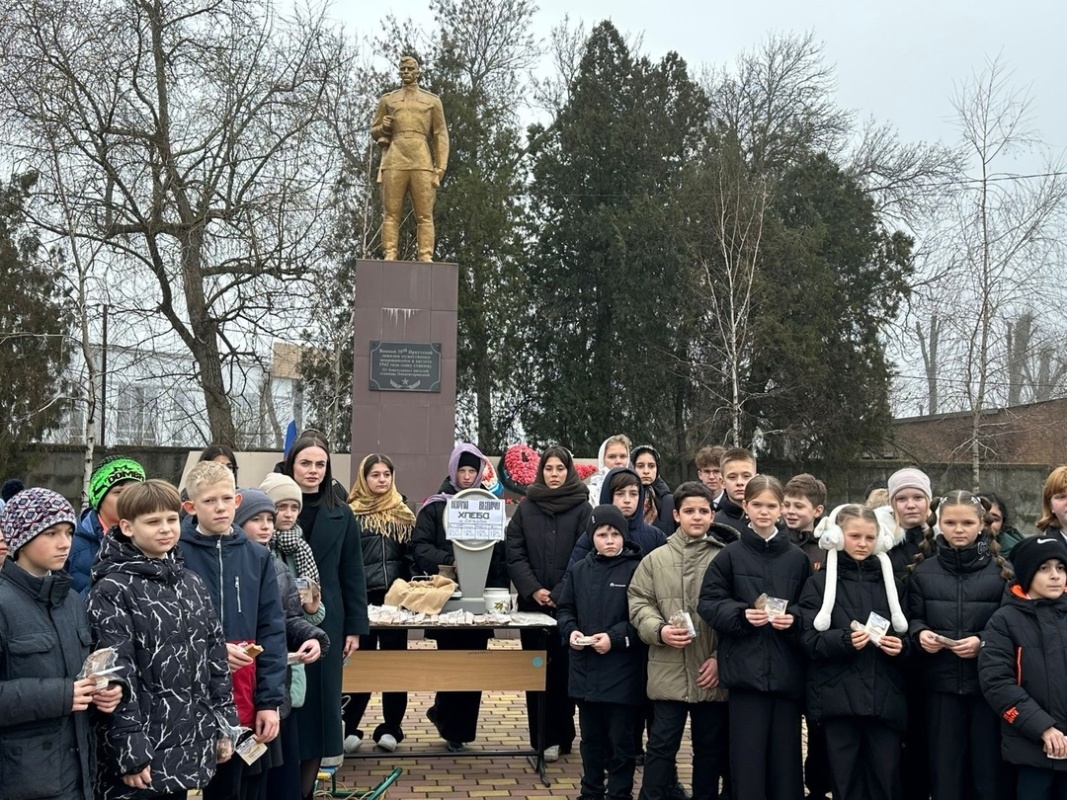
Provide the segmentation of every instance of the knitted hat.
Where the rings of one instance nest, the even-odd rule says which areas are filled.
[[[625,517],[619,509],[612,504],[598,505],[593,511],[591,515],[588,530],[591,539],[596,530],[605,525],[610,526],[624,537],[628,531],[628,524]]]
[[[238,489],[237,493],[241,496],[241,502],[235,510],[234,523],[241,528],[247,522],[258,514],[265,511],[276,515],[275,502],[265,493],[258,489],[248,488],[246,489]]]
[[[477,470],[482,470],[483,459],[470,452],[464,451],[459,456],[457,469],[465,467],[471,468]]]
[[[931,482],[927,474],[916,468],[904,468],[894,473],[888,479],[887,486],[890,502],[901,490],[909,488],[919,490],[925,495],[928,500],[932,498]]]
[[[118,484],[128,482],[139,482],[143,483],[146,479],[146,474],[142,466],[134,460],[125,456],[115,456],[104,459],[96,468],[91,475],[88,490],[88,500],[93,510],[99,511],[100,506],[109,491]]]
[[[73,508],[67,500],[57,493],[47,489],[35,487],[22,491],[6,503],[0,515],[0,527],[13,555],[38,535],[52,526],[61,523],[69,523],[72,531],[76,525],[76,516]]]
[[[830,628],[832,612],[836,601],[837,575],[837,555],[844,547],[844,532],[835,520],[843,506],[837,507],[819,523],[814,532],[821,549],[828,551],[825,565],[826,581],[823,603],[813,623],[815,630],[825,631]],[[901,607],[891,563],[887,554],[892,547],[894,526],[891,509],[884,507],[874,510],[878,521],[878,530],[872,555],[879,560],[891,615],[892,628],[898,633],[907,632],[908,624]]]
[[[298,508],[302,508],[302,491],[297,483],[290,476],[280,473],[269,473],[259,487],[276,505],[284,500],[296,501]]]
[[[0,499],[6,502],[20,492],[25,488],[23,481],[17,478],[11,478],[4,481],[0,488]]]
[[[1039,535],[1026,538],[1014,547],[1011,554],[1011,561],[1018,584],[1025,591],[1029,591],[1033,579],[1044,562],[1051,559],[1057,559],[1067,566],[1067,544],[1060,532],[1054,530],[1051,535]]]

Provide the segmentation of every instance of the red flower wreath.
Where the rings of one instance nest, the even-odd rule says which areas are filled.
[[[537,468],[540,458],[537,452],[525,444],[516,444],[506,448],[503,456],[499,463],[499,477],[501,481],[507,488],[516,493],[525,495],[527,487],[536,481],[537,475]]]

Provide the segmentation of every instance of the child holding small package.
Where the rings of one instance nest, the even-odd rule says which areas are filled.
[[[595,549],[566,574],[557,605],[557,616],[561,640],[574,651],[569,660],[569,693],[578,703],[582,731],[581,750],[583,765],[582,798],[604,798],[604,776],[607,772],[607,799],[612,800],[631,800],[635,765],[634,743],[635,707],[642,697],[643,672],[641,661],[646,654],[629,622],[627,589],[641,559],[640,548],[624,539],[628,521],[615,506],[602,505],[593,510],[588,528]]]
[[[107,800],[159,797],[182,798],[188,790],[207,785],[217,767],[233,754],[217,755],[220,719],[234,727],[237,723],[225,639],[204,583],[173,554],[179,538],[181,501],[177,489],[165,481],[153,479],[127,487],[117,501],[118,526],[104,537],[93,569],[88,608],[95,648],[113,647],[117,655],[117,677],[128,687],[117,710],[99,724],[103,748],[99,796]]]
[[[902,736],[908,720],[902,657],[907,649],[907,623],[899,602],[900,586],[887,553],[893,542],[893,524],[882,527],[873,511],[855,504],[837,507],[817,530],[821,548],[827,551],[826,565],[809,579],[802,593],[803,645],[809,660],[807,691],[809,715],[824,726],[834,800],[889,800],[894,797]]]

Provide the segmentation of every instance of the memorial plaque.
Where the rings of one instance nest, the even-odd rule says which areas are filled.
[[[370,344],[370,391],[383,391],[441,392],[441,343],[391,342],[372,340]]]

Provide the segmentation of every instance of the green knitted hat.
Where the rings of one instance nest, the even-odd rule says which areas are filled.
[[[125,482],[143,482],[147,479],[144,469],[137,461],[125,456],[113,456],[103,460],[96,468],[91,476],[88,491],[88,500],[93,510],[99,511],[100,506],[108,492],[116,485]]]

